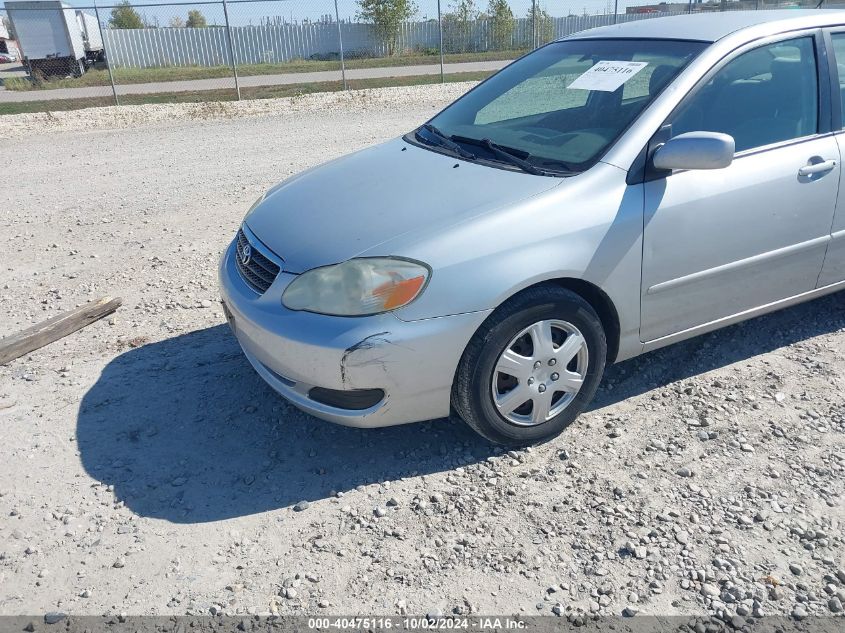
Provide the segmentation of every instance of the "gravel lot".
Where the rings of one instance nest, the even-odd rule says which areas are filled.
[[[845,477],[845,297],[842,293],[611,367],[593,409],[556,441],[528,450],[502,454],[456,423],[443,421],[379,430],[351,430],[308,418],[283,402],[251,370],[225,325],[217,300],[215,262],[254,198],[270,184],[309,166],[411,129],[468,86],[453,85],[212,106],[150,106],[0,118],[0,148],[15,161],[0,195],[0,336],[107,293],[124,297],[124,306],[114,316],[0,369],[0,615],[60,611],[73,614],[415,613],[629,614],[714,614],[726,620],[778,613],[798,618],[842,612],[845,601]]]

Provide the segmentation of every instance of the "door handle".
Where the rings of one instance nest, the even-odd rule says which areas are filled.
[[[826,160],[816,163],[811,163],[799,168],[798,173],[799,176],[809,176],[830,171],[836,167],[836,160]]]

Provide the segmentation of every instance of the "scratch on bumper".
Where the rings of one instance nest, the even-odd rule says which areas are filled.
[[[357,360],[352,357],[355,353],[375,349],[382,345],[390,345],[394,344],[386,337],[391,334],[388,330],[368,336],[344,350],[340,362],[341,380],[344,386],[347,386],[349,382],[347,372],[350,368],[362,367],[376,364],[381,366],[385,373],[387,373],[387,364],[384,356],[373,358]]]

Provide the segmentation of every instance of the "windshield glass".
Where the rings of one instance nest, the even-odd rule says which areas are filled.
[[[417,138],[429,145],[447,151],[443,136],[457,143],[477,157],[514,166],[513,160],[501,153],[502,149],[523,162],[542,170],[570,172],[584,169],[597,160],[647,105],[706,44],[701,42],[666,40],[596,40],[584,39],[553,43],[517,61],[450,106],[431,121],[431,125],[417,132]]]

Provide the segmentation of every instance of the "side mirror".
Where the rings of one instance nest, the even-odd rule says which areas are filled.
[[[653,156],[653,164],[656,169],[671,170],[719,169],[731,165],[735,149],[735,143],[733,137],[722,133],[697,131],[681,134],[672,138],[656,150]]]

